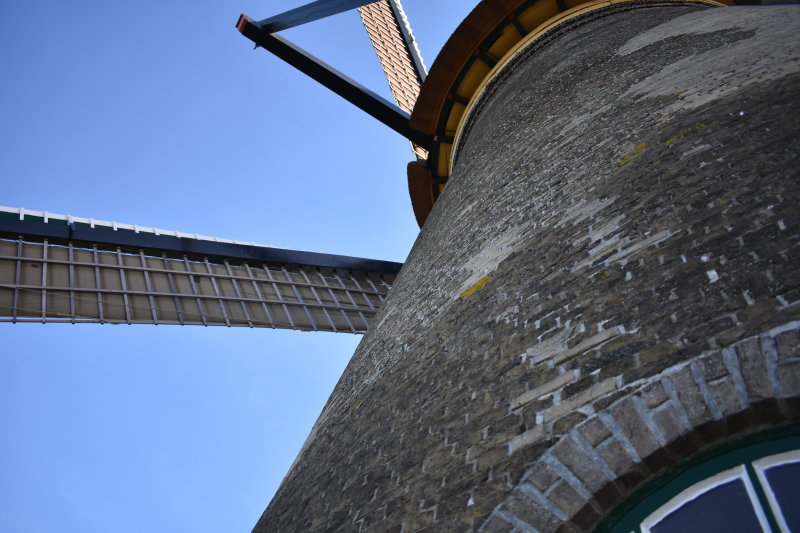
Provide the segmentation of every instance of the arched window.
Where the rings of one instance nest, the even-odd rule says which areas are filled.
[[[725,444],[668,470],[666,474],[650,483],[614,512],[598,527],[597,532],[626,533],[747,533],[751,532],[800,533],[800,435],[787,436],[784,428],[782,437],[773,432]],[[796,433],[796,426],[788,431]]]

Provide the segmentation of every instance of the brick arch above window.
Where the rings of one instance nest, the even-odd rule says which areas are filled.
[[[800,419],[800,382],[796,369],[800,340],[800,322],[794,321],[720,349],[708,351],[613,393],[607,406],[597,410],[559,439],[528,468],[512,491],[480,527],[481,532],[551,532],[591,531],[616,508],[649,483],[685,460],[721,443],[789,424],[797,432]]]

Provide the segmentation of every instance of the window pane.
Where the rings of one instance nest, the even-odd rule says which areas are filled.
[[[693,532],[712,533],[763,533],[744,485],[741,479],[736,479],[715,488],[688,502],[667,516],[652,528],[652,533],[689,533]]]
[[[769,483],[780,507],[783,515],[790,530],[800,532],[800,505],[798,505],[798,498],[800,494],[800,463],[790,463],[769,468],[766,472],[766,476]]]

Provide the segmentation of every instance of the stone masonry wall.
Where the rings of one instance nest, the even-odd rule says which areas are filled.
[[[464,134],[453,172],[392,291],[332,395],[305,447],[254,531],[587,531],[614,505],[673,462],[720,440],[800,418],[800,231],[799,152],[800,12],[796,6],[713,8],[654,6],[600,13],[576,21],[536,43],[496,80]]]
[[[631,492],[665,468],[705,447],[730,437],[795,419],[798,412],[797,392],[800,388],[800,321],[795,321],[722,349],[711,350],[660,373],[627,385],[581,409],[588,417],[563,436],[532,465],[515,488],[494,511],[480,529],[485,532],[588,531]]]

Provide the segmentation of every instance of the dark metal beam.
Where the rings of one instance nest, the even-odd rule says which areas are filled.
[[[254,23],[262,29],[270,33],[276,32],[341,13],[373,2],[376,0],[319,0]]]
[[[114,250],[118,247],[136,253],[141,249],[160,257],[162,252],[173,257],[187,256],[193,258],[227,259],[232,262],[251,261],[272,264],[293,264],[342,269],[360,272],[397,275],[403,263],[328,254],[240,244],[219,242],[124,230],[115,230],[111,228],[94,228],[73,224],[20,220],[0,217],[0,237],[14,239],[22,236],[35,242],[46,238],[52,244],[97,244],[99,248]]]
[[[432,136],[412,128],[409,123],[410,116],[393,104],[292,43],[259,27],[257,23],[245,15],[241,15],[236,27],[242,34],[253,42],[296,68],[416,144],[428,150],[432,145]]]

